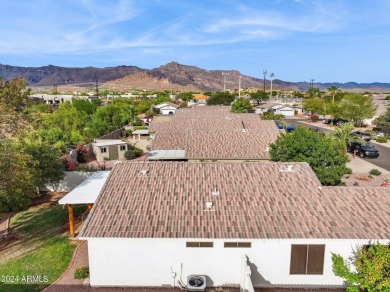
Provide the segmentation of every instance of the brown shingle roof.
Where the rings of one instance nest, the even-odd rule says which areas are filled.
[[[390,239],[390,232],[387,225],[390,220],[390,198],[388,189],[350,189],[345,187],[320,189],[318,180],[309,166],[305,163],[293,163],[294,172],[279,172],[288,165],[280,163],[180,163],[124,162],[114,167],[98,199],[79,236],[84,237],[162,238],[339,238]],[[217,187],[220,195],[214,196],[211,191]],[[213,202],[211,210],[206,208],[206,202]],[[149,170],[145,176],[141,174],[141,170]]]
[[[202,131],[188,131],[186,148],[186,157],[190,159],[270,159],[269,153],[267,149],[271,143],[275,142],[279,134],[279,132],[274,123],[271,127],[266,127],[260,130],[256,129],[249,129],[245,130],[235,129],[222,130]]]

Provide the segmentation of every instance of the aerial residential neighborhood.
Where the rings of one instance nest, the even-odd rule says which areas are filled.
[[[0,53],[0,291],[91,292],[129,291],[134,292],[390,292],[390,82],[388,78],[389,16],[385,2],[304,0],[258,1],[134,1],[130,0],[48,1],[15,1],[3,2],[0,11],[0,31],[2,38]]]

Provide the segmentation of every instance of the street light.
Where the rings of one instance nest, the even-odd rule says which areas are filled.
[[[263,70],[264,80],[264,84],[263,82],[264,86],[264,93],[265,91],[265,78],[267,74],[267,70]]]
[[[222,74],[224,77],[224,87],[223,91],[226,91],[226,76],[229,74],[226,72],[222,72]]]
[[[272,98],[272,85],[273,79],[272,78],[274,77],[274,73],[270,73],[271,88],[270,91],[270,101]]]

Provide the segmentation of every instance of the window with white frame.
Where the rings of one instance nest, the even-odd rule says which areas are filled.
[[[120,151],[125,151],[126,149],[126,145],[120,145]]]
[[[102,153],[107,153],[107,147],[100,147],[101,154]]]

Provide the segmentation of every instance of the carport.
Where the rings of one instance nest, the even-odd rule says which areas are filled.
[[[69,225],[69,231],[70,237],[74,237],[75,233],[74,222],[73,209],[73,205],[82,204],[87,204],[88,208],[90,212],[95,202],[109,175],[110,171],[100,171],[102,172],[97,172],[84,181],[65,196],[59,200],[59,205],[67,205],[68,209]]]

